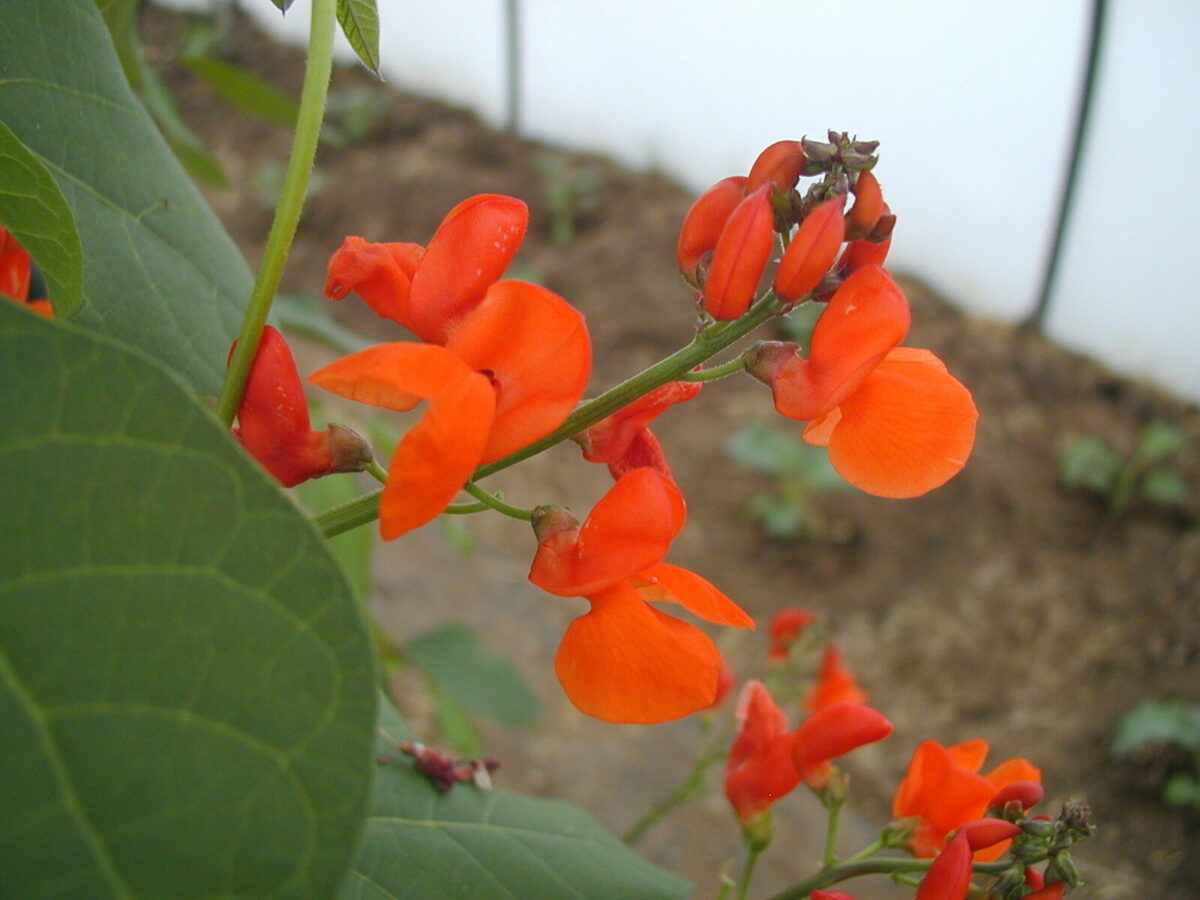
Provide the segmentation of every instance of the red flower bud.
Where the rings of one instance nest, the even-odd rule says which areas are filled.
[[[1006,785],[998,791],[989,803],[989,808],[1002,810],[1010,803],[1017,803],[1022,810],[1027,810],[1041,802],[1044,796],[1044,788],[1040,783],[1032,781],[1018,781]]]
[[[677,245],[677,259],[680,270],[686,273],[694,272],[704,255],[714,248],[731,213],[744,199],[747,178],[740,176],[733,176],[717,182],[697,199],[685,217]]]
[[[971,881],[972,869],[972,854],[966,833],[960,831],[941,851],[931,864],[917,892],[915,900],[963,900],[967,893]]]
[[[805,629],[811,625],[815,616],[810,612],[801,608],[794,607],[779,611],[772,619],[769,628],[769,636],[770,640],[768,657],[771,662],[782,662],[787,659],[791,647]]]
[[[844,236],[843,199],[839,197],[828,201],[815,208],[803,221],[784,254],[775,275],[774,290],[782,298],[789,301],[798,300],[817,286],[834,264]]]
[[[32,266],[30,256],[7,230],[0,226],[0,295],[22,302],[27,300],[29,292]]]
[[[853,240],[864,238],[871,234],[880,218],[885,212],[885,205],[878,181],[870,171],[862,171],[859,175],[853,190],[856,197],[855,203],[846,219],[846,235],[848,239]]]
[[[800,141],[784,140],[772,144],[761,152],[750,169],[745,188],[747,193],[753,192],[766,183],[770,182],[775,190],[789,191],[796,186],[800,176],[809,162]]]
[[[840,891],[822,891],[819,890],[811,892],[810,896],[811,900],[856,900],[853,896],[848,893]]]
[[[967,823],[961,827],[961,831],[966,834],[968,843],[973,852],[993,846],[1003,841],[1007,841],[1021,833],[1022,829],[1014,823],[995,818],[980,818]]]
[[[714,250],[713,258],[704,286],[705,308],[717,320],[736,320],[747,310],[755,294],[774,242],[773,214],[770,202],[770,188],[765,185],[740,203],[729,217]]]
[[[1060,900],[1064,895],[1066,887],[1066,882],[1062,881],[1056,881],[1026,896],[1023,900]]]

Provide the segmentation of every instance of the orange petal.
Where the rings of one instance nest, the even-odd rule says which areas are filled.
[[[853,190],[856,200],[847,217],[845,227],[847,239],[856,240],[864,238],[872,232],[884,211],[884,201],[878,181],[870,171],[864,171],[859,174]]]
[[[978,413],[968,390],[949,374],[942,363],[928,351],[900,348],[889,354],[851,396],[844,398],[839,407],[840,416],[830,430],[825,422],[818,421],[811,437],[806,430],[804,438],[815,445],[827,441],[831,463],[843,478],[866,492],[881,497],[902,498],[919,496],[943,484],[963,468],[972,450]]]
[[[653,469],[663,477],[674,483],[673,475],[660,442],[649,428],[644,428],[637,432],[625,448],[621,456],[615,458],[608,462],[608,469],[613,479],[617,480],[635,469],[648,467]]]
[[[867,744],[882,740],[892,733],[893,725],[877,710],[863,704],[844,702],[821,708],[806,718],[794,732],[793,760],[802,777],[808,777],[826,763]]]
[[[859,686],[850,670],[842,663],[841,654],[836,645],[830,644],[825,648],[820,667],[817,682],[805,697],[804,704],[806,709],[812,711],[841,702],[864,703],[868,696]]]
[[[644,599],[655,602],[672,602],[677,603],[693,614],[712,623],[753,629],[755,624],[752,618],[734,602],[708,581],[691,571],[671,564],[659,563],[639,572],[634,581]]]
[[[595,506],[580,529],[558,532],[540,543],[529,573],[530,581],[547,592],[561,596],[590,596],[661,561],[683,524],[682,497],[675,486],[652,469],[642,468],[624,475]]]
[[[551,433],[574,410],[587,386],[591,369],[591,344],[583,316],[558,295],[542,287],[519,281],[501,281],[488,288],[486,298],[464,319],[445,345],[471,367],[490,376],[497,394],[496,409],[492,432],[482,462],[486,463],[505,456]]]
[[[982,739],[976,739],[945,748],[948,755],[954,765],[974,774],[980,771],[989,751],[989,745],[987,741]]]
[[[729,216],[715,247],[703,291],[705,308],[716,320],[736,320],[747,310],[753,298],[774,244],[774,216],[770,201],[770,185],[764,185],[741,202]]]
[[[424,416],[399,442],[390,465],[388,481],[381,498],[380,523],[384,540],[393,539],[435,518],[452,500],[478,464],[491,427],[495,398],[491,383],[448,350],[432,344],[393,343],[375,346],[334,363],[312,375],[310,381],[343,397],[394,410],[409,410],[423,398],[430,401]]]
[[[448,213],[430,241],[412,281],[411,310],[414,331],[425,341],[443,343],[462,317],[482,301],[489,286],[500,278],[519,247],[528,227],[528,209],[521,200],[501,195],[485,194],[467,198]]]
[[[1006,761],[984,775],[998,790],[1016,782],[1032,782],[1040,784],[1042,780],[1042,772],[1025,758],[1015,758]]]
[[[843,197],[837,197],[818,206],[805,218],[784,253],[774,278],[774,290],[780,297],[790,301],[798,300],[816,287],[834,264],[842,244],[844,232],[844,219],[842,211]]]
[[[411,330],[412,326],[409,317],[409,303],[411,280],[424,251],[420,245],[409,243],[371,243],[358,236],[348,236],[330,259],[325,292],[330,299],[341,300],[352,291],[359,294],[376,314]]]
[[[921,823],[911,843],[911,849],[919,856],[932,856],[936,854],[950,831],[982,815],[996,788],[990,782],[959,762],[974,763],[980,759],[978,749],[984,742],[972,742],[947,749],[936,742],[927,740],[921,743],[914,754],[907,773],[898,787],[893,803],[893,813],[896,818],[920,817]]]
[[[685,217],[677,244],[677,259],[680,270],[686,272],[694,271],[704,255],[714,248],[731,213],[742,201],[745,195],[746,177],[734,176],[720,180],[698,198]]]
[[[790,357],[778,368],[772,384],[776,407],[781,414],[802,421],[808,421],[822,416],[855,391],[882,360],[906,335],[910,320],[908,304],[898,286],[882,268],[870,267],[856,272],[838,289],[818,321],[813,333],[810,358]]]
[[[917,891],[915,900],[961,900],[965,898],[971,882],[972,870],[972,856],[966,833],[960,833],[954,837],[938,855],[927,871]]]
[[[744,687],[737,705],[738,730],[730,749],[725,776],[725,790],[727,798],[742,821],[749,821],[770,807],[773,802],[791,792],[800,783],[800,775],[791,759],[792,736],[788,734],[786,716],[760,682],[751,680]]]
[[[672,406],[694,399],[702,391],[703,383],[675,381],[660,386],[587,429],[584,457],[589,461],[611,463],[623,457],[635,439],[660,415]]]
[[[568,628],[555,658],[556,673],[570,701],[584,713],[609,722],[649,724],[677,719],[708,706],[713,702],[723,662],[711,640],[701,630],[649,607],[628,584],[622,583],[590,598],[592,611],[574,620]]]

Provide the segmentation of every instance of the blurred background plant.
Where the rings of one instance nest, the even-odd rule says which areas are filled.
[[[1124,716],[1120,722],[1111,749],[1113,756],[1139,764],[1150,771],[1151,777],[1167,804],[1200,812],[1200,704],[1177,700],[1145,700]]]
[[[583,217],[597,210],[601,191],[605,184],[605,176],[601,168],[572,161],[567,155],[547,150],[536,157],[534,163],[542,179],[542,192],[550,219],[550,239],[556,245],[566,245],[574,240]]]
[[[1104,500],[1111,515],[1117,518],[1124,516],[1138,501],[1169,509],[1179,509],[1186,503],[1189,486],[1173,461],[1188,447],[1188,437],[1181,429],[1165,421],[1152,421],[1139,430],[1132,453],[1122,453],[1107,439],[1094,435],[1077,438],[1066,445],[1059,457],[1060,480],[1066,487],[1091,493]]]

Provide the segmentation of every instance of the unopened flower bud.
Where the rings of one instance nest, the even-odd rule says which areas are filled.
[[[763,150],[753,164],[748,175],[746,186],[747,193],[753,192],[766,183],[771,183],[776,191],[788,191],[795,187],[802,173],[809,161],[800,142],[792,140],[777,141]]]
[[[963,825],[961,830],[967,834],[967,840],[973,852],[990,847],[1003,841],[1009,840],[1022,833],[1022,829],[1014,823],[996,818],[981,818]]]
[[[1056,854],[1051,861],[1045,872],[1045,880],[1049,883],[1061,881],[1072,887],[1076,887],[1081,884],[1082,880],[1072,860],[1069,852],[1063,851]]]
[[[716,319],[726,321],[739,318],[748,308],[756,292],[774,243],[773,214],[770,202],[770,186],[765,184],[739,204],[729,216],[717,242],[704,286],[705,309]]]
[[[989,803],[989,808],[995,810],[1006,810],[1010,804],[1015,804],[1022,812],[1035,806],[1042,801],[1044,794],[1044,788],[1040,783],[1032,781],[1018,781],[1007,785],[999,790]]]
[[[857,240],[865,238],[872,232],[880,218],[884,213],[884,201],[878,181],[870,171],[863,171],[859,175],[853,189],[855,196],[855,202],[846,218],[846,240]]]
[[[896,225],[897,218],[894,214],[888,213],[880,217],[871,233],[867,236],[867,240],[877,244],[889,239]]]
[[[878,148],[880,143],[879,141],[861,141],[855,140],[850,143],[850,150],[858,154],[866,156],[870,156],[874,154]]]
[[[714,249],[731,214],[744,198],[747,179],[741,176],[733,176],[719,181],[702,194],[695,202],[685,217],[677,245],[677,260],[680,270],[686,274],[694,272],[704,255]]]
[[[1041,838],[1048,837],[1054,834],[1057,829],[1057,825],[1054,821],[1037,818],[1023,821],[1020,826],[1024,832],[1032,836]]]
[[[797,301],[816,287],[834,264],[843,241],[844,223],[841,198],[828,201],[814,209],[802,223],[783,256],[775,275],[774,288],[776,294],[788,301]]]
[[[837,157],[839,149],[835,142],[826,143],[804,138],[801,142],[802,149],[807,157],[815,163],[827,164]]]

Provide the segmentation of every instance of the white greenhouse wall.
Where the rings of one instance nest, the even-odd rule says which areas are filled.
[[[967,309],[1015,322],[1032,311],[1051,235],[1084,63],[1091,4],[1086,0],[1016,0],[1002,5],[973,0],[859,0],[853,4],[792,0],[520,0],[522,52],[521,131],[528,136],[576,148],[603,151],[636,166],[657,166],[698,191],[719,178],[745,170],[761,148],[776,139],[821,136],[829,126],[883,142],[877,174],[900,220],[890,263],[918,275]],[[1193,399],[1200,399],[1200,298],[1196,297],[1199,187],[1183,162],[1200,136],[1200,5],[1193,0],[1112,0],[1085,167],[1047,329],[1061,343],[1094,354],[1119,371],[1156,380]],[[501,123],[505,108],[504,0],[379,0],[384,74],[391,83],[472,107],[492,123]],[[264,0],[243,6],[297,41],[307,33],[308,0],[298,0],[284,19]]]

